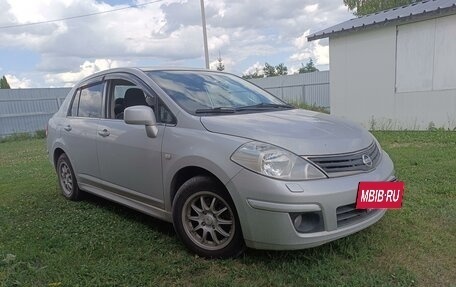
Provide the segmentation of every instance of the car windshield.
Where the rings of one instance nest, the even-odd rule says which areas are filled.
[[[161,71],[150,71],[146,72],[148,76],[154,80],[158,85],[164,91],[181,107],[188,112],[195,115],[223,114],[241,112],[252,112],[276,110],[281,109],[290,109],[291,107],[279,99],[265,91],[246,81],[233,75],[207,71]]]

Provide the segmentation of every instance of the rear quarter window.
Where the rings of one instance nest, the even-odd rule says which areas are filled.
[[[92,85],[81,89],[79,100],[78,115],[80,117],[100,118],[102,114],[102,98],[104,83],[100,83],[98,84]],[[74,108],[74,103],[73,106]]]
[[[79,103],[80,91],[81,90],[77,90],[75,93],[75,95],[72,101],[72,107],[69,114],[67,115],[72,116],[77,116],[78,112]]]

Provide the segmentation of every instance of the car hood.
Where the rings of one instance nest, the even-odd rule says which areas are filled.
[[[281,147],[300,155],[312,155],[335,154],[357,151],[367,147],[372,143],[373,138],[368,131],[361,127],[347,121],[328,115],[300,109],[256,113],[213,116],[201,117],[201,123],[207,130],[212,132],[242,137],[254,140],[269,143]]]

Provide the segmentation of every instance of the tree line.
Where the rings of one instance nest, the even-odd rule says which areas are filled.
[[[283,63],[277,64],[279,65],[274,66],[266,62],[261,70],[257,68],[253,71],[249,73],[242,75],[242,78],[247,79],[261,78],[268,77],[279,76],[288,74],[288,70],[287,66]],[[298,73],[305,73],[319,71],[315,66],[313,61],[311,58],[305,65],[301,63],[301,67],[299,68]]]
[[[353,14],[359,17],[385,10],[405,5],[408,5],[412,3],[417,2],[417,0],[343,0],[343,2]]]

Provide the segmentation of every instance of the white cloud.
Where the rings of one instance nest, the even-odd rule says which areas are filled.
[[[230,71],[233,67],[235,65],[235,61],[233,59],[229,58],[223,57],[223,55],[221,55],[223,65],[225,66],[225,70],[223,71]],[[215,70],[219,62],[218,61],[218,55],[214,60],[210,62],[210,69]]]
[[[329,46],[325,46],[321,45],[319,40],[316,40],[308,45],[307,47],[296,53],[292,55],[291,54],[290,60],[295,61],[303,61],[312,58],[315,60],[316,64],[321,65],[325,65],[329,64]]]
[[[264,64],[259,64],[261,63],[257,62],[256,63],[248,67],[243,73],[243,75],[250,74],[252,74],[256,72],[260,75],[262,75],[264,74],[263,70],[264,66]]]
[[[293,66],[288,67],[288,74],[290,75],[299,73],[299,68],[302,66],[297,66],[293,65]]]
[[[329,46],[321,44],[321,42],[326,40],[317,40],[310,42],[307,41],[307,37],[310,33],[310,30],[306,30],[302,35],[294,39],[293,44],[295,51],[290,57],[289,59],[295,67],[298,62],[306,62],[312,58],[315,62],[316,65],[324,66],[329,64]]]
[[[308,28],[302,35],[298,37],[293,41],[293,45],[298,49],[302,49],[306,47],[308,44],[307,37],[310,33],[310,31]]]
[[[327,45],[325,46],[320,44],[320,41],[322,40],[316,40],[315,42],[314,49],[314,53],[316,60],[316,64],[319,65],[325,65],[329,64],[329,46]]]
[[[5,75],[5,76],[11,88],[16,88],[14,89],[21,88],[29,88],[32,86],[32,82],[31,80],[24,77],[23,78],[19,78],[14,75],[8,74]]]
[[[311,13],[313,13],[317,11],[319,6],[319,4],[318,3],[314,4],[305,6],[305,8],[304,8],[306,12]]]
[[[94,62],[86,61],[81,65],[79,71],[73,72],[67,72],[51,74],[47,74],[45,77],[46,83],[53,86],[72,86],[78,81],[88,76],[97,72],[105,70],[122,66],[128,66],[129,63],[108,59],[96,59]]]
[[[229,35],[225,34],[221,34],[223,35],[209,37],[208,42],[208,46],[209,50],[216,51],[216,50],[229,45],[230,43],[230,39]]]

